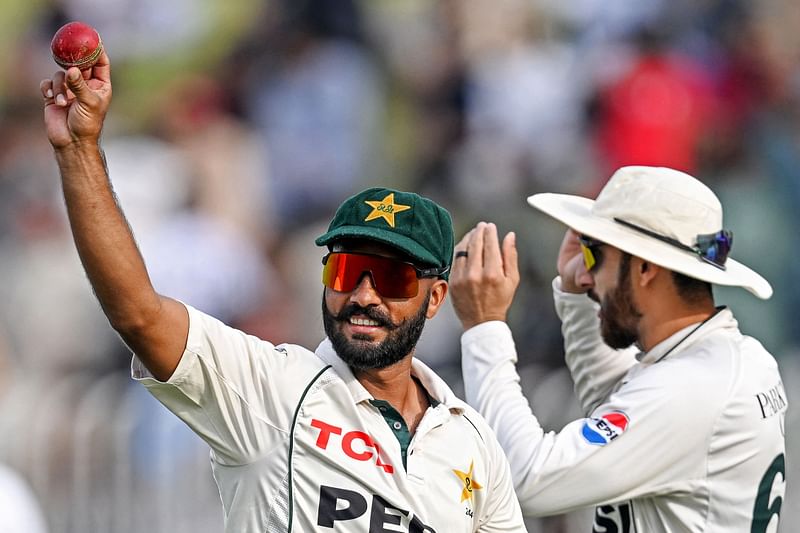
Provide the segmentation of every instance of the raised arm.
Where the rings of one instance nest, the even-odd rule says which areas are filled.
[[[75,67],[55,73],[51,79],[42,80],[40,87],[44,102],[44,117],[48,137],[53,147],[60,172],[70,226],[81,261],[96,295],[112,326],[156,378],[167,380],[176,368],[185,347],[188,331],[188,314],[183,305],[155,292],[131,231],[114,195],[99,142],[101,131],[112,93],[109,59],[105,52],[93,68],[82,72]]]
[[[576,394],[584,412],[588,414],[603,401],[635,362],[636,349],[614,350],[604,343],[600,333],[599,306],[588,297],[587,293],[593,286],[592,278],[585,268],[577,234],[571,229],[566,232],[561,244],[557,261],[558,277],[552,282],[556,311],[562,323],[562,333],[564,340],[565,361],[573,380]]]

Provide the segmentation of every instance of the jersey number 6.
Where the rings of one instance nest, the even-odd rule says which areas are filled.
[[[775,522],[776,530],[780,514],[783,497],[782,498],[783,491],[771,499],[772,491],[776,476],[780,473],[781,479],[781,483],[785,483],[785,466],[784,455],[780,454],[773,461],[765,473],[759,485],[753,511],[753,521],[751,527],[751,533],[766,533],[773,516],[776,516]]]

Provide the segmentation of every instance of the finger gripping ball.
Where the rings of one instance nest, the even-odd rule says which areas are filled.
[[[98,33],[93,27],[81,22],[74,21],[64,25],[56,32],[51,42],[51,49],[53,58],[58,65],[65,69],[75,66],[82,70],[91,68],[98,60],[102,52],[102,42]]]

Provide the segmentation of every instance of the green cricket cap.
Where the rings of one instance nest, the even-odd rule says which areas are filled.
[[[448,279],[454,248],[454,236],[451,216],[446,209],[429,199],[413,193],[384,188],[369,188],[347,199],[337,210],[327,232],[316,239],[317,246],[329,246],[338,241],[352,239],[364,239],[376,241],[395,248],[412,259],[415,264],[439,269],[441,278]]]

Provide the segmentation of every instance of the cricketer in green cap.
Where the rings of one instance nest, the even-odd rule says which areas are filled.
[[[46,130],[58,163],[72,232],[87,275],[111,324],[134,353],[131,375],[210,446],[213,472],[224,508],[226,533],[386,530],[388,523],[405,531],[467,533],[494,531],[518,533],[526,531],[506,460],[487,423],[414,354],[424,322],[437,314],[447,295],[453,240],[450,218],[442,208],[418,196],[385,189],[369,190],[345,201],[320,244],[331,246],[324,260],[323,320],[328,337],[311,349],[292,343],[273,343],[227,325],[212,316],[155,290],[134,238],[115,196],[98,140],[111,100],[110,61],[105,52],[87,81],[74,68],[67,76],[62,70],[40,84]],[[292,323],[313,328],[315,318],[303,315]]]
[[[418,264],[440,269],[439,278],[448,279],[453,254],[454,240],[452,221],[449,212],[431,200],[414,193],[384,188],[370,188],[359,193],[346,200],[338,209],[326,233],[315,240],[318,246],[329,246],[337,241],[349,239],[365,239],[381,242],[397,249]]]
[[[329,247],[330,253],[325,256],[322,279],[325,290],[322,309],[325,331],[338,355],[354,370],[366,371],[388,367],[412,355],[426,320],[435,315],[445,298],[454,245],[452,222],[448,212],[431,200],[412,193],[383,188],[370,188],[349,198],[339,207],[326,233],[316,240],[317,245]]]

